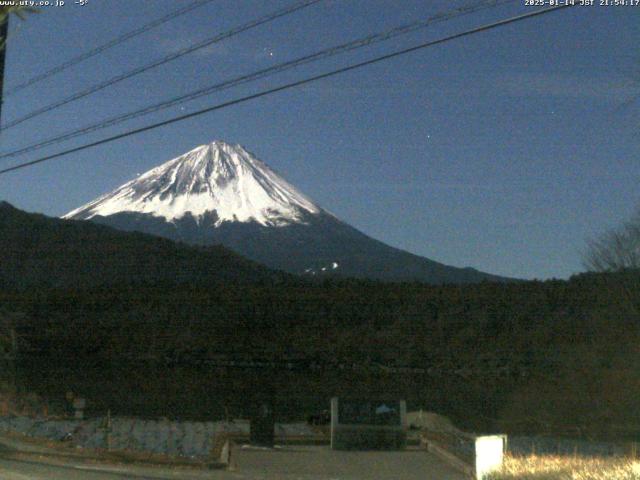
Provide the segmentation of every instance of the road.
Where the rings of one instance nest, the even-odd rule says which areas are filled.
[[[239,448],[234,452],[236,466],[232,471],[218,470],[189,471],[181,469],[133,466],[128,465],[106,466],[90,465],[65,461],[63,465],[46,465],[39,462],[48,460],[35,455],[19,456],[7,451],[0,452],[0,480],[120,480],[124,479],[173,480],[325,480],[465,480],[465,476],[452,469],[436,457],[422,450],[410,450],[399,452],[335,452],[326,447],[299,446],[270,450]]]
[[[334,451],[327,447],[294,446],[275,450],[237,449],[235,453],[237,462],[236,479],[255,480],[416,480],[469,480],[465,476],[450,467],[437,457],[423,450],[409,449],[402,451]]]
[[[19,453],[5,449],[0,449],[0,480],[120,480],[124,479],[157,480],[225,480],[229,478],[226,471],[220,470],[196,470],[177,467],[173,468],[137,465],[115,464],[100,464],[74,459],[63,459],[35,453]]]

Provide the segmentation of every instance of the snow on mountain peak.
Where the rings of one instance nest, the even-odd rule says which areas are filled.
[[[107,216],[122,212],[138,212],[164,218],[168,221],[177,220],[189,213],[197,219],[206,213],[213,212],[217,214],[216,227],[223,222],[244,222],[255,221],[263,225],[278,226],[302,222],[305,214],[317,214],[322,210],[303,194],[240,145],[215,141],[209,144],[202,145],[141,175],[111,192],[63,216],[63,218],[88,219],[98,215]]]

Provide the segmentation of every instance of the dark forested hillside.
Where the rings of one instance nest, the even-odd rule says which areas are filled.
[[[246,285],[240,289],[230,284],[213,289],[188,285],[115,288],[2,291],[0,305],[21,315],[20,332],[27,379],[44,393],[63,395],[65,388],[80,389],[100,400],[100,406],[124,413],[203,416],[220,395],[240,404],[254,378],[276,378],[276,373],[293,368],[299,374],[277,381],[286,401],[294,404],[299,415],[312,405],[318,408],[336,392],[387,392],[396,390],[410,401],[411,408],[430,408],[452,416],[467,428],[515,431],[605,434],[640,432],[640,374],[636,366],[640,360],[638,291],[627,288],[640,278],[629,273],[629,277],[607,275],[583,276],[567,281],[437,287],[414,284],[376,284],[354,280],[292,287]],[[274,362],[270,368],[221,367],[221,361]],[[66,370],[66,376],[45,388],[55,365]],[[165,392],[140,398],[132,413],[131,391]],[[92,375],[84,369],[97,364]],[[612,433],[613,426],[628,429]],[[107,375],[113,369],[126,373]]]
[[[5,205],[1,209],[0,315],[12,319],[19,332],[23,388],[32,388],[50,396],[62,396],[67,389],[82,390],[97,407],[126,414],[215,416],[236,404],[239,413],[256,379],[272,379],[291,417],[325,405],[332,394],[361,392],[396,393],[408,399],[410,408],[426,408],[450,415],[467,428],[600,435],[636,435],[640,429],[640,273],[584,274],[565,281],[492,283],[458,286],[433,286],[417,283],[379,283],[361,280],[335,279],[312,283],[274,273],[221,249],[197,249],[142,235],[120,233],[88,223],[63,222],[13,211]],[[231,360],[246,367],[223,365]]]
[[[60,220],[40,215],[23,212],[2,201],[0,205],[0,285],[16,287],[42,286],[61,287],[82,287],[98,285],[180,283],[209,285],[213,283],[226,282],[254,283],[280,281],[286,276],[247,260],[221,246],[203,247],[193,247],[138,233],[127,233],[86,222]]]

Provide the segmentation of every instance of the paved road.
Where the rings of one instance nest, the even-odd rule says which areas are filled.
[[[97,471],[103,467],[68,462],[64,465],[44,465],[38,462],[44,460],[33,456],[16,459],[5,452],[0,452],[0,480],[116,480],[129,479],[232,480],[415,480],[466,480],[464,476],[449,467],[436,457],[424,451],[410,450],[399,452],[333,452],[327,447],[313,447],[301,446],[270,450],[239,448],[235,451],[236,468],[231,471],[216,470],[196,472],[188,472],[184,470],[121,466],[110,467],[111,472]]]
[[[299,446],[268,451],[242,448],[236,450],[237,469],[233,472],[236,479],[257,480],[417,480],[466,480],[465,476],[454,470],[435,456],[422,450],[409,450],[398,452],[377,452],[333,451],[326,447],[313,447]]]

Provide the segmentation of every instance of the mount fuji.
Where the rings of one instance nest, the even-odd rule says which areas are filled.
[[[346,276],[392,281],[422,281],[430,283],[468,283],[484,281],[503,281],[507,279],[468,268],[451,267],[389,246],[368,236],[343,222],[311,200],[240,145],[216,141],[196,148],[145,173],[116,189],[64,215],[64,219],[89,220],[127,231],[140,231],[195,245],[221,244],[244,256],[268,266],[293,273],[320,276],[328,273]]]

